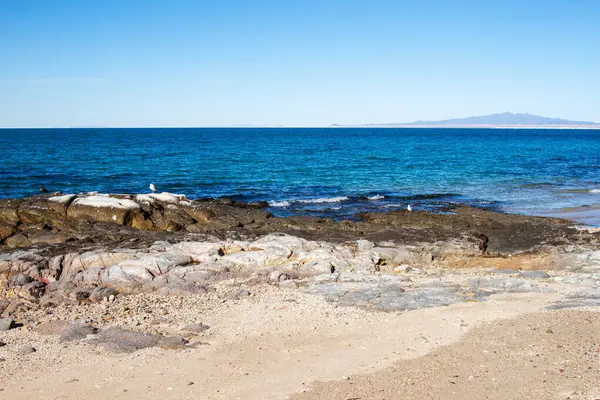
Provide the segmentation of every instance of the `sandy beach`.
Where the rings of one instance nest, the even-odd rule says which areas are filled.
[[[199,202],[169,194],[146,197],[105,196],[101,201],[89,194],[1,201],[0,214],[8,226],[14,209],[19,222],[4,240],[0,265],[2,322],[0,334],[0,394],[10,399],[151,398],[178,399],[444,399],[475,398],[598,399],[600,274],[597,231],[582,229],[565,220],[502,214],[459,207],[453,214],[395,212],[363,215],[361,222],[335,221],[316,218],[275,218],[257,208],[213,202]]]

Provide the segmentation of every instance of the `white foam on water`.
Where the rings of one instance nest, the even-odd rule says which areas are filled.
[[[345,201],[349,199],[347,196],[338,196],[340,197],[322,198],[311,199],[301,200],[297,200],[298,203],[309,204],[333,203],[335,203]]]
[[[290,206],[291,203],[288,201],[269,201],[269,205],[272,207],[286,207]]]
[[[385,198],[385,196],[381,195],[376,195],[367,197],[369,200],[381,200]]]
[[[596,194],[600,194],[600,189],[592,189],[588,191],[591,193]]]

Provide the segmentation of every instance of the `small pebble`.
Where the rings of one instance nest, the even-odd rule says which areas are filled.
[[[18,350],[17,353],[21,355],[25,355],[33,353],[37,351],[35,348],[30,345],[25,345]]]

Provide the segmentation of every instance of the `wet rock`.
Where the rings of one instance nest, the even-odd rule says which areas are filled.
[[[233,206],[234,202],[232,198],[228,197],[222,197],[218,200],[220,204],[228,206]]]
[[[1,318],[0,321],[0,331],[7,331],[16,327],[14,320],[13,320],[9,318]]]

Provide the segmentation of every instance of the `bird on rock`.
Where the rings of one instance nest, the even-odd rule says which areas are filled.
[[[152,183],[150,183],[149,188],[153,193],[157,191],[157,190],[154,184]]]
[[[413,210],[412,206],[409,204],[407,207],[407,211],[409,211],[409,212]]]

